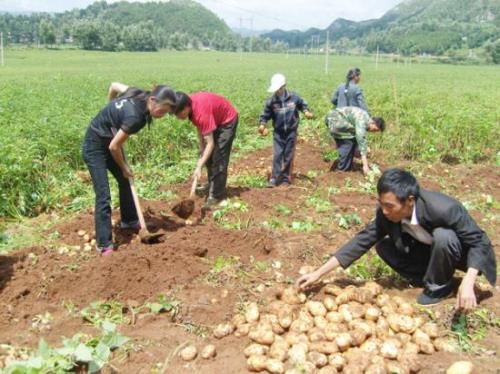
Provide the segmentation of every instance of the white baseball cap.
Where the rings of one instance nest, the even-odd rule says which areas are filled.
[[[279,73],[272,75],[270,87],[268,88],[268,92],[270,93],[274,93],[280,89],[282,87],[286,85],[286,79],[284,75]]]

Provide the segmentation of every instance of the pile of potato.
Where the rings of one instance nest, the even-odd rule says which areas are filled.
[[[420,370],[417,353],[431,354],[436,351],[455,351],[455,347],[440,333],[436,324],[427,320],[425,316],[418,313],[412,305],[400,297],[392,297],[382,292],[382,287],[374,282],[368,282],[361,287],[349,286],[343,288],[333,285],[324,287],[326,295],[321,301],[307,300],[306,296],[293,287],[285,288],[277,293],[277,299],[262,309],[255,303],[248,304],[245,313],[236,315],[230,323],[218,325],[214,332],[214,336],[219,339],[234,333],[238,337],[247,336],[251,341],[244,351],[249,371],[260,372],[295,374],[314,373],[322,374],[342,372],[347,373],[414,373]]]

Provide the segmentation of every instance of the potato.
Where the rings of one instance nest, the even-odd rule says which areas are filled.
[[[247,323],[253,323],[258,321],[260,316],[260,312],[257,303],[253,302],[249,304],[248,305],[245,312],[245,319]]]
[[[326,366],[324,367],[319,369],[316,373],[319,374],[335,374],[339,372],[333,367],[331,366]]]
[[[378,308],[374,306],[370,305],[366,308],[365,313],[365,318],[368,320],[373,321],[377,321],[380,316],[381,316],[381,312],[379,308]]]
[[[427,343],[431,341],[430,337],[424,332],[422,330],[418,329],[413,333],[412,337],[412,341],[418,345],[422,344],[423,343]]]
[[[372,326],[366,322],[361,320],[354,320],[349,323],[349,328],[352,330],[360,329],[360,330],[364,331],[367,336],[370,336],[375,329],[375,325]]]
[[[412,353],[414,354],[406,354],[401,357],[400,357],[399,361],[407,367],[411,373],[416,373],[420,371],[421,370],[421,366],[417,353]]]
[[[287,304],[292,305],[303,304],[306,300],[306,295],[303,293],[298,292],[296,288],[292,287],[288,287],[278,293],[279,298],[284,302]]]
[[[308,344],[309,340],[307,335],[303,333],[293,332],[293,331],[288,333],[285,337],[286,343],[290,346],[292,346],[299,343],[303,343]]]
[[[236,337],[240,337],[247,336],[250,330],[251,326],[249,323],[247,323],[239,325],[234,333],[234,334]]]
[[[386,374],[387,372],[385,365],[386,364],[382,364],[378,363],[376,364],[372,364],[368,366],[364,373],[367,374]]]
[[[376,305],[380,308],[381,308],[386,305],[388,305],[390,299],[389,295],[385,294],[379,294],[376,298]]]
[[[387,316],[387,321],[391,329],[395,332],[402,332],[412,334],[416,329],[416,327],[413,318],[409,316],[393,313]]]
[[[389,373],[394,374],[410,374],[410,371],[408,367],[404,364],[397,361],[389,361],[386,363],[386,367]]]
[[[434,347],[435,347],[437,351],[442,351],[447,352],[454,353],[458,351],[457,347],[454,345],[450,339],[446,337],[441,337],[443,338],[437,338],[433,341]]]
[[[292,366],[303,364],[307,361],[307,356],[308,348],[307,344],[301,343],[300,343],[293,345],[288,351],[288,361]]]
[[[216,348],[214,345],[208,344],[210,345],[205,346],[201,353],[201,357],[204,359],[208,359],[212,358],[216,356]]]
[[[363,288],[369,290],[372,294],[374,298],[383,292],[383,287],[379,284],[373,281],[367,281],[363,286]]]
[[[190,361],[196,358],[197,354],[197,350],[195,346],[189,345],[180,351],[180,357],[185,361]]]
[[[447,369],[446,374],[471,374],[473,371],[473,366],[472,362],[468,361],[459,361],[454,363]]]
[[[359,346],[364,343],[367,338],[367,333],[363,330],[358,328],[350,332],[352,343],[353,346]]]
[[[422,342],[421,344],[418,344],[419,348],[421,353],[430,354],[431,354],[435,353],[435,349],[433,343],[430,341],[426,342]]]
[[[307,353],[307,358],[309,362],[313,363],[317,368],[325,367],[328,363],[328,359],[326,355],[325,354],[314,351]]]
[[[406,302],[402,303],[401,303],[398,308],[398,313],[403,315],[412,316],[415,314],[415,311],[412,305]]]
[[[329,355],[335,353],[339,351],[337,344],[334,342],[330,342],[323,341],[323,342],[310,343],[309,347],[311,351],[316,351],[320,353]]]
[[[237,327],[243,324],[246,324],[247,322],[245,316],[241,314],[235,314],[237,315],[233,316],[232,321],[231,321],[234,326]]]
[[[340,372],[347,363],[345,358],[344,357],[341,353],[335,353],[329,356],[329,366],[331,366],[335,368],[336,370]]]
[[[392,301],[398,305],[398,306],[402,304],[407,303],[407,302],[403,297],[399,296],[398,297],[397,295],[392,297]]]
[[[276,313],[278,320],[279,325],[284,329],[288,329],[291,325],[294,319],[293,311],[289,308],[283,308]]]
[[[358,366],[357,363],[353,363],[355,364],[349,364],[345,366],[342,372],[344,374],[363,374],[363,369]]]
[[[349,310],[354,320],[355,319],[363,318],[365,314],[365,307],[359,303],[357,302],[351,302],[347,305],[349,306]]]
[[[267,359],[265,356],[261,355],[251,355],[247,360],[247,369],[250,371],[255,372],[259,372],[263,371],[267,369]]]
[[[326,316],[327,321],[335,323],[340,323],[344,321],[344,317],[343,316],[340,312],[332,311],[330,312],[328,312]]]
[[[250,330],[249,334],[248,335],[250,339],[257,343],[265,345],[270,345],[274,342],[275,336],[274,332],[269,328],[258,327],[258,328]]]
[[[328,296],[324,298],[323,303],[327,310],[330,311],[336,311],[338,307],[335,301],[336,300],[331,297]]]
[[[255,356],[262,356],[267,354],[269,350],[269,347],[260,344],[254,343],[253,343],[248,346],[247,346],[243,352],[246,357]]]
[[[290,331],[302,332],[306,332],[313,328],[314,326],[314,321],[307,312],[301,311],[299,314],[298,318],[294,321],[292,323],[290,327]]]
[[[398,345],[395,340],[396,339],[387,339],[387,340],[383,342],[380,348],[380,352],[382,356],[383,357],[389,359],[396,359],[398,356],[400,351]]]
[[[347,332],[347,328],[342,324],[332,323],[328,323],[328,324],[324,330],[324,334],[325,334],[327,340],[332,341],[337,337],[340,333]]]
[[[403,346],[412,341],[412,336],[408,334],[404,333],[398,333],[395,335],[398,340],[403,344]]]
[[[335,338],[335,342],[341,352],[345,351],[352,346],[352,338],[350,334],[348,333],[341,333]]]
[[[400,354],[400,356],[403,355],[414,355],[418,354],[420,349],[418,345],[414,343],[410,342],[406,343],[403,350]]]
[[[269,354],[268,356],[273,359],[276,359],[280,361],[285,361],[287,357],[288,348],[289,348],[288,344],[284,338],[277,336],[274,342],[271,346],[269,350]]]
[[[366,340],[360,347],[361,350],[366,353],[370,354],[374,354],[378,353],[379,349],[380,343],[378,340],[378,339],[371,338],[371,339]]]
[[[315,316],[326,316],[327,312],[326,308],[322,302],[314,301],[309,301],[305,304],[307,308],[307,309],[311,315]]]
[[[329,322],[328,321],[325,317],[321,316],[316,316],[318,317],[314,317],[314,323],[315,327],[322,329],[325,329]]]
[[[354,318],[351,312],[350,308],[348,304],[341,304],[338,310],[342,316],[343,320],[349,322],[353,320]]]
[[[343,290],[341,287],[334,285],[329,285],[324,288],[325,293],[329,295],[337,296],[343,292]]]
[[[376,336],[380,339],[384,339],[388,337],[390,329],[389,325],[387,321],[384,317],[380,317],[377,322],[375,330],[376,330]]]
[[[285,368],[284,364],[280,360],[274,359],[268,359],[266,362],[266,368],[269,373],[274,374],[282,374],[285,372]]]
[[[439,330],[437,324],[432,322],[429,322],[422,325],[420,329],[425,333],[432,339],[434,339],[438,337],[439,335]]]
[[[309,331],[308,337],[310,342],[316,342],[323,341],[327,339],[325,334],[323,330],[316,327]]]
[[[229,335],[233,333],[235,326],[231,323],[226,323],[224,324],[220,324],[215,328],[214,332],[214,336],[218,339],[220,339]]]

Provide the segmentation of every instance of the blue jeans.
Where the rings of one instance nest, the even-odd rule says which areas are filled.
[[[297,137],[297,130],[285,133],[274,131],[273,136],[273,164],[272,177],[276,183],[290,183],[291,181],[290,175],[294,154]]]
[[[82,150],[83,158],[89,170],[92,179],[95,195],[95,225],[97,246],[102,248],[113,245],[112,235],[111,208],[111,198],[108,175],[108,170],[110,171],[118,183],[120,203],[120,210],[122,222],[130,223],[138,220],[137,214],[128,179],[124,177],[120,168],[113,158],[109,150],[109,145],[112,139],[101,138],[90,129],[88,129],[83,143]]]

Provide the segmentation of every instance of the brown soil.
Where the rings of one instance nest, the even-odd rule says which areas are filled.
[[[241,302],[252,299],[266,305],[278,285],[296,279],[300,266],[321,264],[325,255],[333,252],[363,226],[358,223],[341,229],[336,216],[356,212],[364,225],[371,220],[377,203],[374,193],[361,188],[366,181],[359,171],[351,173],[329,172],[330,165],[322,160],[323,149],[302,140],[298,143],[294,169],[294,183],[290,188],[257,189],[245,187],[229,187],[229,193],[233,201],[241,201],[248,205],[248,210],[230,210],[218,222],[210,215],[201,220],[201,210],[194,211],[194,225],[189,225],[170,213],[174,202],[160,201],[143,201],[148,228],[153,232],[167,232],[161,243],[150,245],[141,243],[136,232],[116,230],[115,235],[120,250],[107,257],[101,257],[94,251],[82,251],[83,242],[77,230],[84,230],[91,235],[94,229],[91,212],[82,213],[55,228],[59,234],[58,245],[26,248],[8,256],[0,256],[0,343],[35,348],[41,336],[54,346],[60,345],[62,336],[70,337],[79,331],[95,333],[80,317],[70,314],[65,306],[72,302],[79,310],[98,300],[115,300],[123,304],[126,316],[134,319],[134,323],[120,326],[120,332],[134,340],[134,346],[123,361],[118,357],[111,363],[123,373],[151,373],[153,368],[161,367],[176,348],[189,340],[200,348],[209,343],[216,344],[218,354],[215,360],[206,361],[199,358],[190,364],[173,357],[165,373],[246,373],[243,351],[248,339],[231,337],[220,340],[212,339],[209,329],[233,316]],[[405,164],[418,174],[423,187],[442,190],[462,200],[477,202],[485,193],[500,201],[499,169],[485,166],[415,165]],[[440,353],[422,358],[425,373],[443,372],[452,362],[462,359],[473,360],[477,372],[498,373],[500,337],[493,329],[489,334],[480,344],[497,356]],[[232,164],[231,175],[268,176],[273,151],[269,148],[254,152]],[[164,314],[131,316],[130,307],[154,300],[161,294],[168,294],[181,302],[181,312],[175,320]],[[500,234],[497,229],[499,208],[491,207],[486,210],[476,209],[471,213],[490,236],[496,251],[500,253]],[[481,305],[500,315],[500,299],[497,290],[480,293]],[[412,301],[420,290],[382,280],[383,287]],[[53,317],[50,329],[42,332],[32,329],[32,318],[49,311]],[[297,232],[290,229],[293,222],[311,222],[314,226],[311,232]],[[221,258],[233,258],[233,265],[216,272],[214,262]],[[318,209],[311,200],[312,195],[330,203],[327,210]],[[448,310],[455,300],[450,298],[439,310]],[[166,187],[177,191],[185,191],[186,185]],[[202,206],[202,198],[196,198],[194,206]],[[269,226],[270,222],[278,222],[282,227]],[[286,214],[278,206],[285,206],[290,211]],[[256,290],[257,285],[263,285],[264,290]]]

